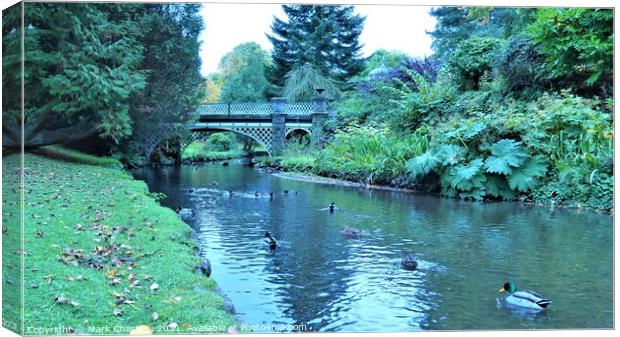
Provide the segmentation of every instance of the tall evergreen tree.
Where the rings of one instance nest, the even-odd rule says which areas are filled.
[[[282,5],[283,9],[288,18],[287,22],[276,17],[271,26],[273,33],[267,35],[274,47],[272,56],[273,64],[270,74],[270,80],[277,86],[281,87],[284,83],[285,75],[295,68],[299,68],[308,62],[325,75],[340,81],[345,81],[360,72],[363,68],[363,61],[361,57],[359,38],[366,18],[353,13],[354,6],[304,5]]]

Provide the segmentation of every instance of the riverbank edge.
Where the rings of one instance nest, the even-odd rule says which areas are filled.
[[[348,187],[381,190],[400,192],[433,196],[437,197],[448,198],[437,193],[426,192],[424,188],[416,189],[406,188],[390,185],[370,184],[322,176],[305,172],[287,170],[280,165],[269,165],[263,163],[255,166],[256,169],[269,171],[269,173],[275,176],[286,179],[308,182],[322,184]],[[550,203],[539,203],[517,200],[513,201],[503,201],[501,202],[516,203],[536,207],[542,207],[551,209],[555,208],[573,210],[585,210],[594,212],[605,215],[614,216],[614,208],[607,211],[598,209],[571,207],[563,205],[554,205]],[[495,201],[480,201],[484,203],[493,202]]]
[[[122,168],[122,165],[110,165],[106,161],[106,165],[100,165],[90,162],[79,162],[71,160],[64,160],[48,156],[41,155],[41,153],[25,153],[25,164],[31,163],[39,160],[43,161],[47,160],[55,163],[61,167],[69,168],[73,166],[79,167],[80,171],[88,171],[89,166],[96,169],[100,175],[108,175],[110,179],[118,179],[120,174],[134,183],[126,184],[118,194],[123,195],[121,202],[128,204],[136,203],[141,201],[147,203],[145,210],[141,212],[137,211],[131,215],[145,219],[152,216],[153,211],[162,212],[175,212],[167,207],[163,206],[154,200],[145,182],[134,178],[132,174],[127,170]],[[221,306],[212,308],[217,311],[221,310],[227,314],[228,318],[214,320],[204,324],[221,327],[228,326],[228,331],[207,331],[206,333],[222,333],[238,331],[237,327],[243,323],[242,319],[238,316],[230,299],[219,286],[213,278],[208,278],[195,269],[187,272],[196,275],[196,280],[205,280],[201,283],[196,283],[194,288],[195,296],[189,299],[189,303],[195,303],[194,310],[199,311],[206,306],[213,305],[213,302],[209,302],[209,298],[204,296],[204,292],[207,291],[221,300]],[[174,221],[169,221],[169,219],[163,219],[165,226],[188,234],[187,239],[192,240],[192,243],[185,242],[180,238],[173,239],[167,244],[180,246],[173,251],[174,259],[180,261],[189,261],[202,260],[197,249],[178,249],[182,246],[191,246],[198,247],[195,231],[190,225],[178,218]],[[185,333],[205,333],[200,331],[195,332],[189,327],[183,327],[179,324],[178,329],[168,327],[159,332],[154,327],[155,333],[179,333],[185,331]],[[143,195],[139,195],[133,194],[134,190],[129,185],[143,189]],[[157,274],[156,272],[149,273],[156,279],[166,277]],[[3,156],[2,161],[10,161],[12,156]],[[96,270],[89,268],[84,274],[91,273]],[[90,193],[96,194],[102,192],[93,189]],[[30,197],[30,203],[36,202],[36,198]],[[105,288],[105,284],[101,284],[97,289]],[[201,289],[196,288],[201,284],[205,286]],[[192,308],[185,307],[183,310],[192,310]],[[25,278],[22,283],[25,285],[27,280]],[[220,314],[214,314],[218,317],[223,316]],[[78,223],[78,219],[71,219]],[[101,200],[107,202],[112,200]],[[142,242],[137,242],[133,244],[139,244]],[[29,249],[27,245],[24,250]],[[145,318],[147,323],[150,320]],[[50,188],[50,193],[54,190]],[[120,201],[116,198],[115,202]],[[25,236],[30,233],[24,233]]]

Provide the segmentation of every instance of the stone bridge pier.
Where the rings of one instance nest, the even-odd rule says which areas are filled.
[[[272,121],[272,134],[271,155],[278,156],[283,153],[285,146],[287,124],[286,102],[286,98],[272,98],[272,107],[273,111],[271,115]],[[311,144],[316,147],[321,147],[323,144],[323,122],[328,118],[327,107],[327,100],[321,97],[313,99],[313,111],[311,114],[311,126],[310,130],[311,140]]]

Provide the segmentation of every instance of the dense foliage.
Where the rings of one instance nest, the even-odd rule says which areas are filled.
[[[199,4],[96,4],[28,3],[24,5],[25,23],[24,83],[25,91],[25,144],[28,149],[97,135],[106,145],[109,152],[112,148],[123,153],[140,153],[142,137],[162,122],[178,122],[186,120],[185,113],[193,110],[200,100],[202,80],[199,71],[200,64],[198,35],[202,29],[202,19],[198,14]],[[3,88],[6,92],[19,93],[20,72],[11,70],[18,66],[21,51],[15,47],[21,33],[19,13],[4,12],[3,31],[3,71]],[[20,95],[16,93],[3,101],[3,143],[4,147],[19,146]]]
[[[613,22],[613,11],[593,9],[562,9],[454,8],[437,8],[431,13],[438,18],[437,29],[431,33],[436,54],[432,60],[417,59],[383,51],[367,62],[366,67],[355,80],[355,87],[343,93],[344,98],[335,106],[339,117],[325,125],[335,133],[322,151],[287,151],[280,164],[286,169],[307,171],[317,174],[368,183],[380,183],[433,191],[447,196],[475,200],[523,200],[547,204],[610,210],[613,206],[613,100],[608,96],[611,92]]]

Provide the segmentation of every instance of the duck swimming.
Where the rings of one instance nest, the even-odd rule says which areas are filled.
[[[269,246],[270,250],[275,250],[277,247],[277,242],[269,232],[266,232],[265,235],[265,241]]]
[[[362,231],[359,229],[346,226],[341,230],[341,234],[346,237],[349,238],[359,238],[361,235]]]
[[[401,265],[403,269],[412,271],[417,269],[417,265],[418,265],[411,253],[407,253],[403,258],[401,261]]]
[[[500,290],[499,288],[499,292],[507,292],[509,295],[505,297],[506,303],[517,306],[531,309],[542,310],[546,308],[552,301],[546,298],[542,295],[537,293],[530,290],[517,290],[516,284],[512,282],[506,282]]]
[[[336,210],[340,210],[339,209],[333,201],[328,207],[329,212],[332,213]]]

